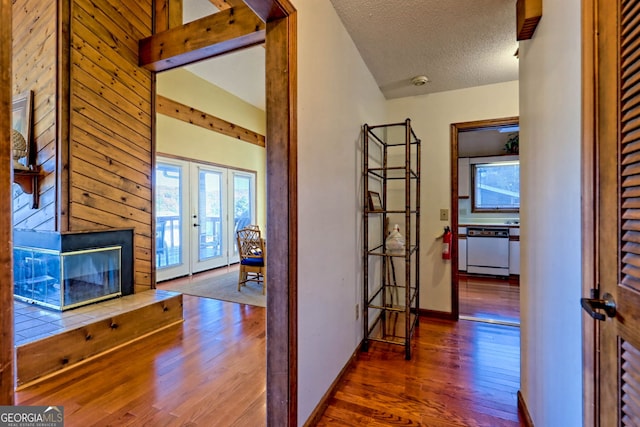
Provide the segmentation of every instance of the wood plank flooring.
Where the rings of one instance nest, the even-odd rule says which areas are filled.
[[[64,405],[66,426],[185,426],[200,427],[223,426],[262,426],[266,425],[265,324],[265,309],[184,295],[184,323],[122,348],[65,373],[16,392],[16,405]],[[405,361],[402,347],[373,342],[369,353],[360,353],[354,367],[347,374],[318,424],[322,426],[387,426],[391,425],[454,426],[519,426],[516,397],[519,386],[519,328],[467,321],[451,322],[423,318],[416,334],[412,361]]]
[[[74,369],[16,393],[16,405],[64,405],[66,426],[204,426],[261,426],[266,424],[266,396],[265,309],[184,295],[184,324],[159,333],[113,352]]]
[[[518,283],[511,280],[476,276],[460,275],[459,280],[459,312],[460,316],[466,316],[478,319],[490,320],[515,324],[519,324],[520,317],[519,306],[519,287]]]
[[[412,360],[405,361],[402,347],[375,342],[368,353],[360,353],[354,367],[346,374],[317,425],[322,426],[379,426],[402,425],[438,427],[477,427],[525,426],[519,419],[517,408],[517,392],[519,388],[519,327],[465,321],[455,322],[423,318],[416,334]]]

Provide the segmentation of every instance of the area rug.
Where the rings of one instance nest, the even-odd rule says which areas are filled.
[[[266,296],[262,294],[262,285],[254,282],[249,282],[243,287],[241,291],[237,291],[238,279],[238,272],[236,271],[217,276],[199,279],[195,278],[188,283],[182,284],[174,284],[168,281],[166,285],[160,284],[157,286],[161,289],[178,292],[185,294],[237,303],[257,306],[266,307]]]

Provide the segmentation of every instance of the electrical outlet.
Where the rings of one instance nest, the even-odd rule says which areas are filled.
[[[359,308],[359,304],[356,304],[355,308],[356,316],[356,320],[360,319],[359,318],[360,311]]]
[[[440,209],[440,220],[443,221],[448,221],[449,219],[449,214],[448,209]]]

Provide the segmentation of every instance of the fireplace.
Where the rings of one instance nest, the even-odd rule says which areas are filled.
[[[116,229],[110,230],[60,233],[56,232],[25,230],[14,230],[14,297],[22,301],[61,311],[124,295],[133,294],[133,229]]]

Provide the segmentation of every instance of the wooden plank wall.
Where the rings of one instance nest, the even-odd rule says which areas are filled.
[[[149,71],[138,67],[138,40],[150,36],[152,32],[152,0],[124,0],[116,2],[105,0],[72,0],[71,9],[70,132],[69,169],[69,231],[110,228],[134,228],[135,261],[134,265],[136,290],[152,287],[152,150],[151,137],[152,121],[153,77]]]
[[[56,3],[48,0],[18,0],[13,2],[12,9],[13,16],[12,27],[13,36],[12,75],[12,94],[16,95],[27,90],[32,90],[34,94],[33,107],[33,127],[32,131],[34,144],[37,150],[36,162],[43,174],[39,187],[40,202],[39,209],[31,209],[32,196],[23,192],[17,185],[13,185],[13,223],[16,228],[51,230],[56,230],[56,64],[57,50]]]

